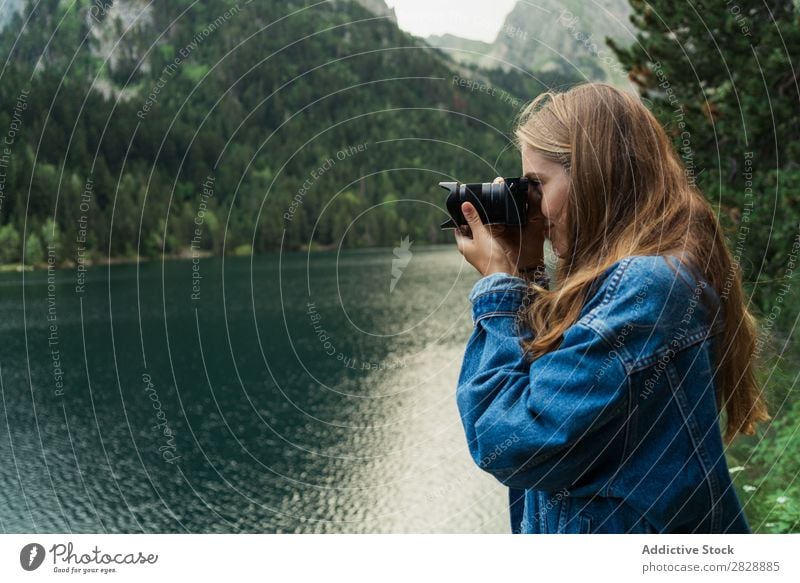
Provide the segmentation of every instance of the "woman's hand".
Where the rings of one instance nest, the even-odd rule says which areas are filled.
[[[487,226],[482,223],[474,206],[468,202],[462,203],[462,211],[469,224],[469,228],[455,229],[455,236],[458,248],[467,261],[484,276],[497,272],[518,275],[520,270],[544,265],[544,218],[541,212],[541,195],[534,190],[528,193],[529,200],[528,223],[523,226]],[[494,182],[502,182],[503,178],[497,177]]]

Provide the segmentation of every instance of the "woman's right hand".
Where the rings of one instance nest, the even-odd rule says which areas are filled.
[[[545,237],[544,228],[546,223],[545,218],[541,211],[541,191],[539,186],[533,184],[528,192],[528,220],[526,224],[521,226],[491,226],[492,232],[499,238],[503,240],[504,246],[516,262],[518,271],[544,266],[544,243]],[[498,176],[493,183],[503,183],[504,179]]]

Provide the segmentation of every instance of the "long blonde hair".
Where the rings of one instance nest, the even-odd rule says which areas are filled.
[[[755,376],[757,331],[755,319],[746,306],[739,265],[733,261],[715,213],[674,150],[665,130],[638,98],[605,83],[585,83],[564,92],[545,92],[534,99],[520,114],[515,133],[518,147],[529,146],[546,158],[561,163],[571,175],[566,212],[568,240],[556,268],[553,289],[539,288],[522,318],[535,335],[522,346],[532,360],[559,347],[566,329],[576,322],[592,282],[615,262],[629,255],[663,255],[678,249],[721,297],[725,317],[721,334],[714,341],[715,374],[717,406],[726,413],[725,442],[730,443],[737,434],[754,435],[756,424],[771,418]]]

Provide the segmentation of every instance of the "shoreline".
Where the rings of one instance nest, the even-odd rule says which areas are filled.
[[[85,268],[146,263],[151,263],[157,261],[173,261],[230,257],[242,257],[261,256],[273,253],[279,253],[280,249],[264,253],[237,253],[219,254],[208,251],[198,253],[185,251],[153,257],[144,256],[130,257],[107,257],[91,260],[85,260],[82,264]],[[8,264],[0,264],[0,274],[45,271],[51,266],[46,261],[41,263],[24,265],[20,263]],[[286,250],[285,253],[321,253],[335,251],[339,248],[335,245],[316,245],[306,246],[296,249]],[[75,269],[80,264],[70,259],[52,266],[58,270]],[[379,247],[350,248],[342,250],[350,252],[370,251],[384,249],[392,249],[392,247]],[[447,243],[426,243],[415,246],[419,248],[443,247],[451,245]]]

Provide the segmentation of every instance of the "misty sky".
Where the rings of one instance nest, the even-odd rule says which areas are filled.
[[[515,0],[386,0],[387,5],[396,9],[399,27],[417,36],[425,37],[432,34],[450,33],[462,37],[492,42],[496,37],[507,15],[518,1]]]

